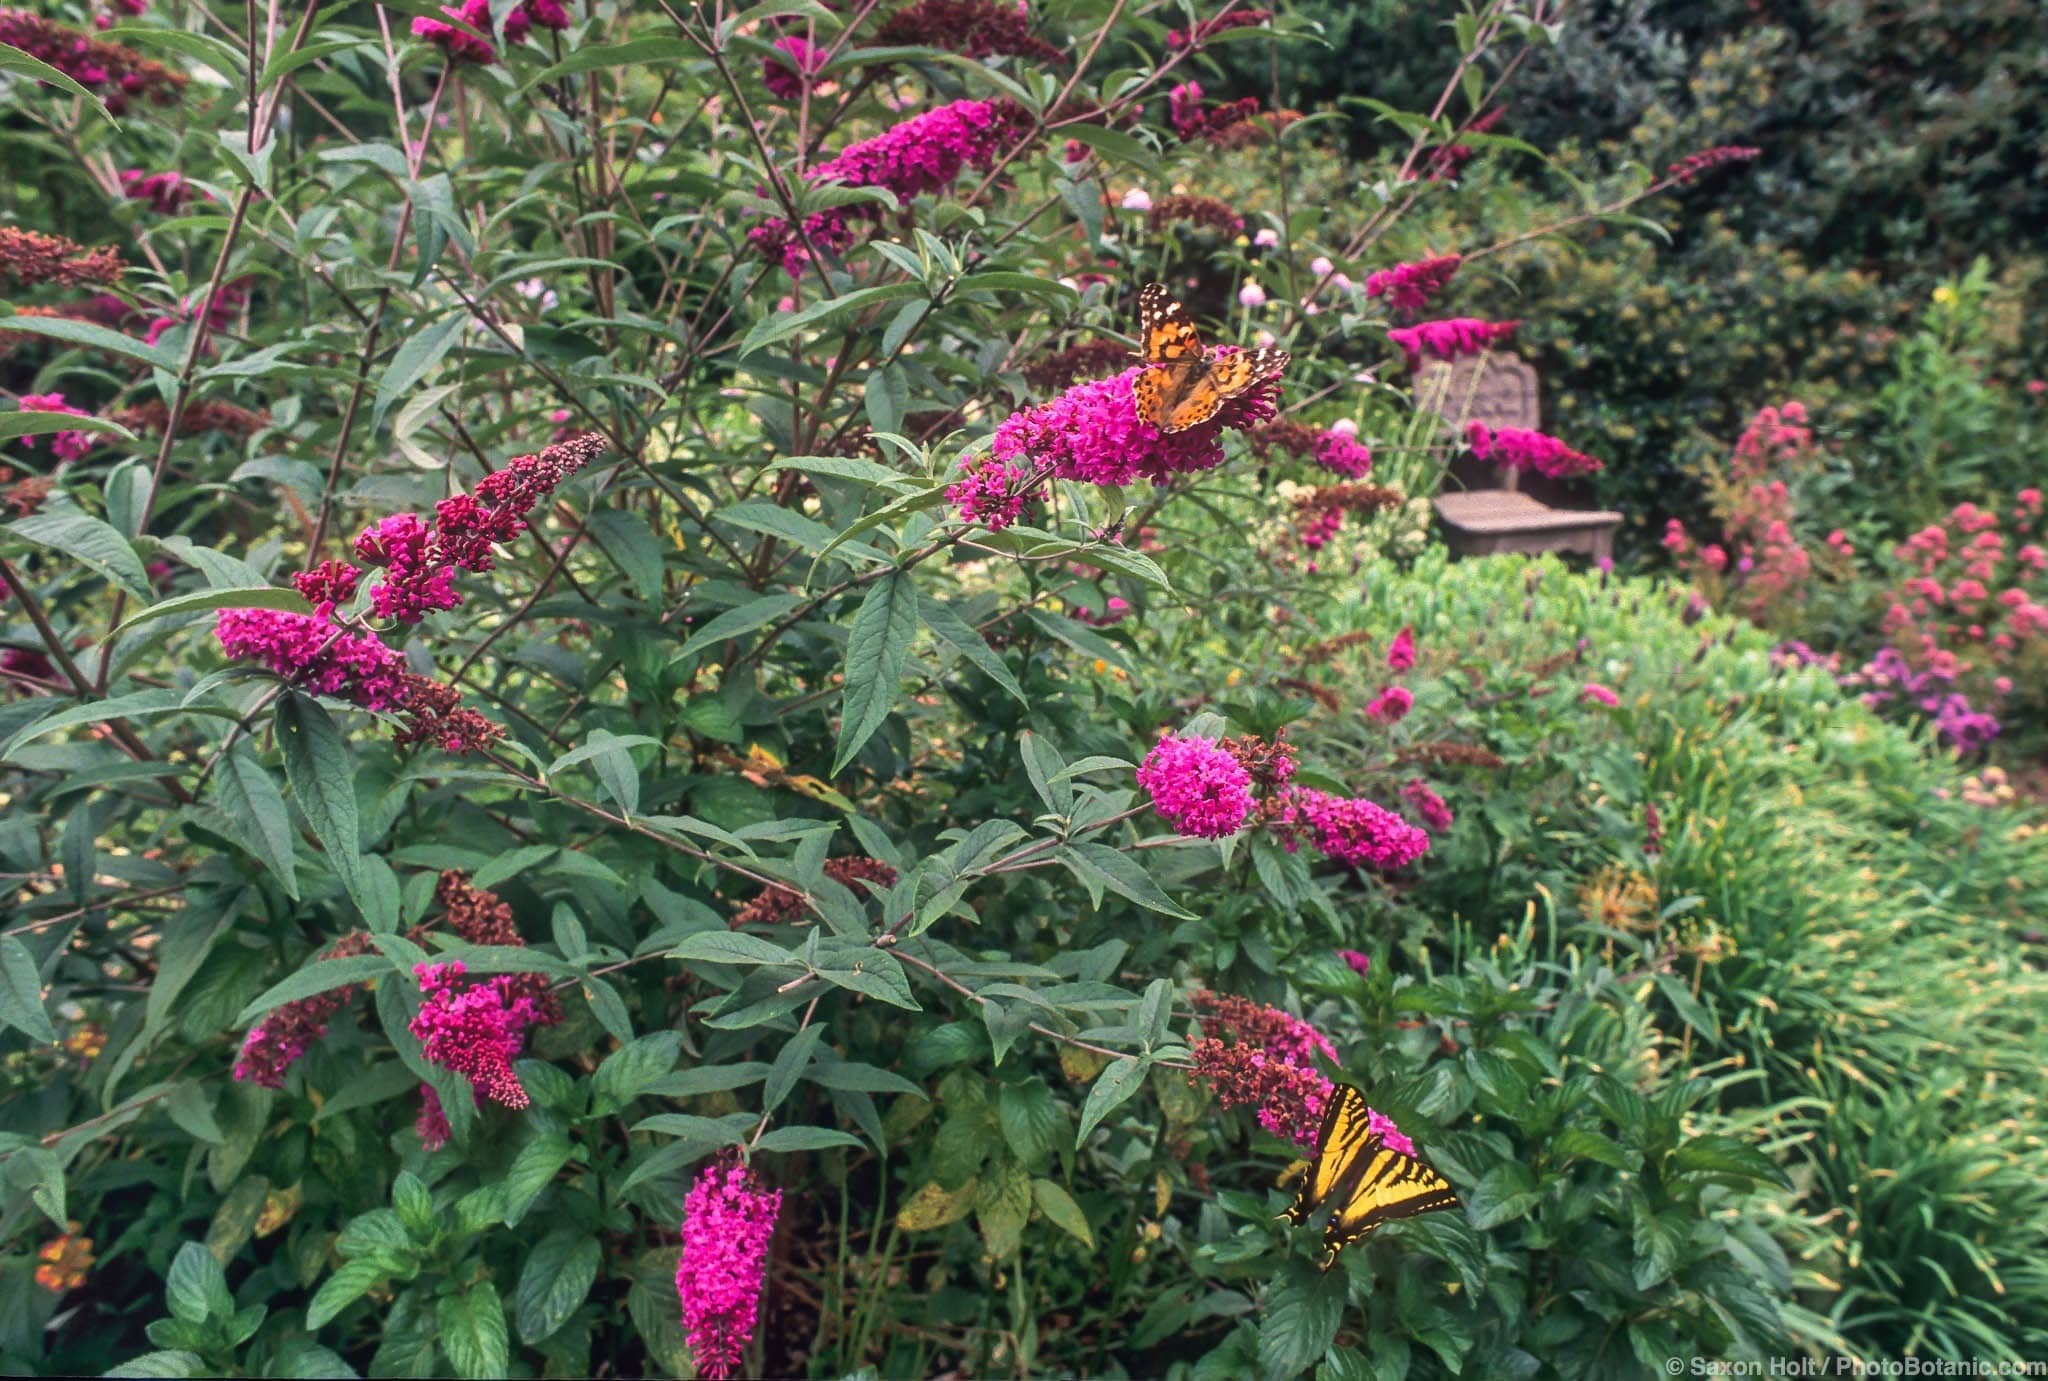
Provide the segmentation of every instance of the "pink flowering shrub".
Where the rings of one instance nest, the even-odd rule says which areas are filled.
[[[1804,524],[1792,498],[1791,483],[1811,470],[1816,460],[1809,418],[1803,405],[1792,401],[1779,408],[1766,407],[1755,414],[1739,439],[1724,473],[1708,477],[1710,499],[1722,530],[1719,541],[1700,542],[1676,518],[1667,523],[1662,545],[1713,604],[1734,609],[1768,628],[1790,627],[1810,598],[1813,582],[1823,575],[1839,577],[1850,569],[1854,549],[1837,533],[1821,544],[1818,558],[1800,533]]]
[[[619,1376],[1359,1373],[1360,1369],[1630,1373],[1651,1338],[1687,1355],[1761,1355],[1791,1287],[1724,1270],[1749,1144],[1704,1148],[1712,1175],[1666,1174],[1701,1137],[1749,1135],[1686,1076],[1731,1051],[1683,1044],[1670,954],[1609,963],[1557,908],[1536,937],[1526,908],[1595,851],[1692,864],[1703,816],[1666,778],[1591,809],[1530,756],[1635,765],[1641,716],[1578,703],[1598,683],[1637,704],[1624,646],[1547,648],[1541,671],[1497,654],[1506,625],[1541,630],[1569,601],[1529,588],[1462,615],[1427,526],[1431,479],[1457,443],[1412,407],[1407,368],[1508,345],[1516,328],[1459,299],[1525,281],[1534,252],[1637,208],[1649,190],[1619,180],[1606,202],[1480,204],[1502,80],[1530,66],[1545,30],[1517,13],[1441,30],[1444,94],[1354,155],[1225,62],[1309,47],[1304,15],[930,0],[756,11],[507,1],[244,9],[110,0],[53,17],[0,13],[0,37],[46,64],[10,68],[0,546],[0,1249],[0,1356],[33,1374]],[[1458,1200],[1313,1260],[1320,1231],[1277,1217],[1276,1181],[1313,1150],[1339,1083],[1370,1098],[1365,1133],[1441,1172]],[[1492,432],[1481,446],[1549,474],[1590,465],[1560,441]],[[1586,1243],[1652,1242],[1611,1281],[1577,1258]]]

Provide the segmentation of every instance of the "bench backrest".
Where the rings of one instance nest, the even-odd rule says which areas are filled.
[[[1418,406],[1443,418],[1460,443],[1470,421],[1481,421],[1494,428],[1511,427],[1540,430],[1539,386],[1535,368],[1511,353],[1488,351],[1452,362],[1430,361],[1416,371],[1414,391]],[[1517,488],[1517,472],[1507,467],[1484,466],[1482,472],[1490,482],[1473,487]]]

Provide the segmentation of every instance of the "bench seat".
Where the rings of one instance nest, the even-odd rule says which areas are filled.
[[[1612,535],[1624,515],[1614,511],[1553,508],[1518,490],[1498,489],[1446,493],[1434,501],[1453,555],[1480,555],[1498,552],[1572,551],[1596,561],[1611,559]]]

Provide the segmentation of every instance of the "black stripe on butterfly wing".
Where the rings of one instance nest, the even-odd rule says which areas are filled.
[[[1324,1245],[1334,1256],[1336,1250],[1363,1238],[1383,1224],[1458,1205],[1455,1191],[1439,1173],[1418,1158],[1378,1146],[1374,1163],[1354,1192],[1343,1201],[1325,1226]],[[1416,1186],[1410,1193],[1401,1194],[1408,1186]],[[1357,1207],[1362,1201],[1366,1206],[1361,1213]]]

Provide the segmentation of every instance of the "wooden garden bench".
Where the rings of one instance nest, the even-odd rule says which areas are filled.
[[[1435,508],[1453,556],[1511,552],[1572,551],[1599,562],[1611,558],[1613,532],[1624,516],[1618,512],[1557,507],[1520,488],[1521,472],[1468,457],[1451,465],[1447,478],[1464,486],[1436,497]],[[1415,387],[1417,404],[1445,419],[1461,443],[1468,423],[1479,420],[1494,428],[1511,427],[1541,430],[1537,375],[1532,366],[1511,354],[1487,352],[1451,363],[1433,362],[1418,370]]]

